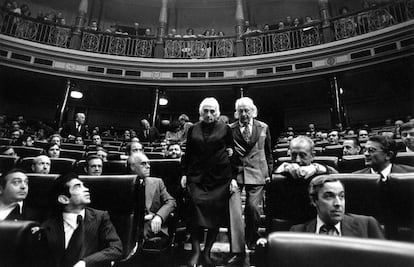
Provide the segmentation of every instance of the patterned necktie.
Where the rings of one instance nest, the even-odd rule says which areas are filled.
[[[324,235],[328,235],[333,236],[337,235],[337,231],[335,227],[333,226],[329,226],[325,224],[321,226],[319,230],[319,234]]]
[[[243,139],[247,142],[249,142],[250,138],[250,133],[249,129],[248,124],[244,124],[244,130],[242,132]]]
[[[78,215],[77,218],[78,227],[75,230],[70,240],[63,259],[63,263],[62,266],[72,266],[78,262],[81,259],[84,239],[84,224],[83,219],[81,215]]]

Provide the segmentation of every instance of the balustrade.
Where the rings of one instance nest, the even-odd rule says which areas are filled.
[[[235,51],[234,47],[235,37],[228,38],[222,37],[212,38],[214,37],[208,37],[204,38],[169,38],[165,39],[165,49],[164,58],[212,58],[233,57]]]

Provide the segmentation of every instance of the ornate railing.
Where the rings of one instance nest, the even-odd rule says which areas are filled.
[[[62,47],[68,48],[72,31],[71,27],[60,25],[46,21],[21,16],[17,14],[9,13],[2,13],[2,18],[0,31],[1,33],[19,38],[41,43]]]
[[[337,17],[332,19],[331,22],[333,28],[335,40],[340,40],[371,32],[403,22],[414,18],[414,0],[408,0],[406,1],[398,1],[394,3],[379,6],[344,16]]]
[[[136,36],[131,36],[120,34],[116,34],[92,31],[83,31],[81,45],[80,50],[90,52],[115,55],[137,57],[153,57],[154,47],[155,43],[153,38],[140,37]]]
[[[321,43],[321,32],[320,23],[313,23],[302,27],[292,28],[280,31],[272,31],[264,33],[255,33],[249,34],[244,37],[245,41],[245,45],[246,55],[254,55],[278,52],[283,51],[301,48],[311,46],[317,45]]]
[[[221,37],[211,38],[205,37],[207,38],[169,38],[165,39],[164,51],[164,58],[214,58],[233,57],[235,53],[234,44],[236,38],[230,37]]]

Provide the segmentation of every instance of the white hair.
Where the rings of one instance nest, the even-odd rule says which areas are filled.
[[[215,117],[217,120],[220,115],[220,109],[218,101],[213,97],[207,97],[201,102],[199,106],[199,109],[200,119],[203,113],[203,110],[205,106],[210,106],[214,107],[215,111]]]
[[[241,107],[239,106],[246,106],[252,110],[252,118],[256,118],[257,116],[257,108],[254,104],[252,99],[248,97],[244,97],[237,99],[235,103],[235,111],[234,116],[237,120],[239,117],[238,109]]]

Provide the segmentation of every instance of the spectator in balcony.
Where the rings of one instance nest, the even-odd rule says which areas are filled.
[[[264,24],[263,28],[263,32],[268,32],[270,29],[270,25],[268,24]]]
[[[51,161],[49,157],[45,155],[42,155],[38,156],[33,159],[31,168],[33,172],[33,173],[44,174],[48,174],[50,173]]]
[[[14,1],[10,4],[12,4],[11,11],[11,12],[16,14],[21,15],[21,9],[18,4],[17,1]]]
[[[45,150],[46,153],[43,153],[49,156],[51,158],[59,158],[60,156],[60,145],[53,143],[49,143]]]
[[[138,22],[134,22],[133,26],[134,28],[134,35],[137,36],[139,35],[139,28],[140,24]]]
[[[88,30],[95,31],[99,31],[98,26],[98,24],[96,20],[92,20],[94,21],[91,21],[90,26],[89,24]]]
[[[169,35],[168,33],[168,38],[181,38],[181,35],[178,34],[176,29],[174,28],[173,27],[170,31]]]
[[[295,19],[294,17],[293,23],[293,27],[300,27],[301,25],[300,19],[296,17]]]
[[[182,37],[185,38],[193,38],[197,36],[194,34],[194,30],[191,28],[189,28],[186,30],[186,34]]]
[[[21,15],[25,17],[31,17],[31,12],[29,6],[26,4],[22,4],[20,7],[21,11]]]
[[[357,138],[350,138],[343,141],[343,154],[344,156],[353,155],[359,155],[361,150],[361,147],[359,142]]]
[[[2,11],[6,13],[11,12],[12,12],[12,7],[13,7],[11,2],[9,1],[5,1],[3,6],[2,7]]]
[[[284,21],[285,27],[292,27],[293,25],[293,21],[291,16],[287,16],[285,22]]]
[[[311,16],[305,16],[305,20],[304,25],[310,24],[314,22]]]
[[[214,37],[217,36],[218,36],[218,34],[214,28],[213,27],[210,31],[210,36]]]
[[[146,28],[145,33],[145,37],[152,37],[153,35],[150,28]]]
[[[208,29],[207,29],[202,33],[204,34],[200,34],[199,37],[211,37],[211,31]]]
[[[217,36],[222,37],[226,36],[224,35],[226,34],[222,31],[219,31],[217,35]]]

